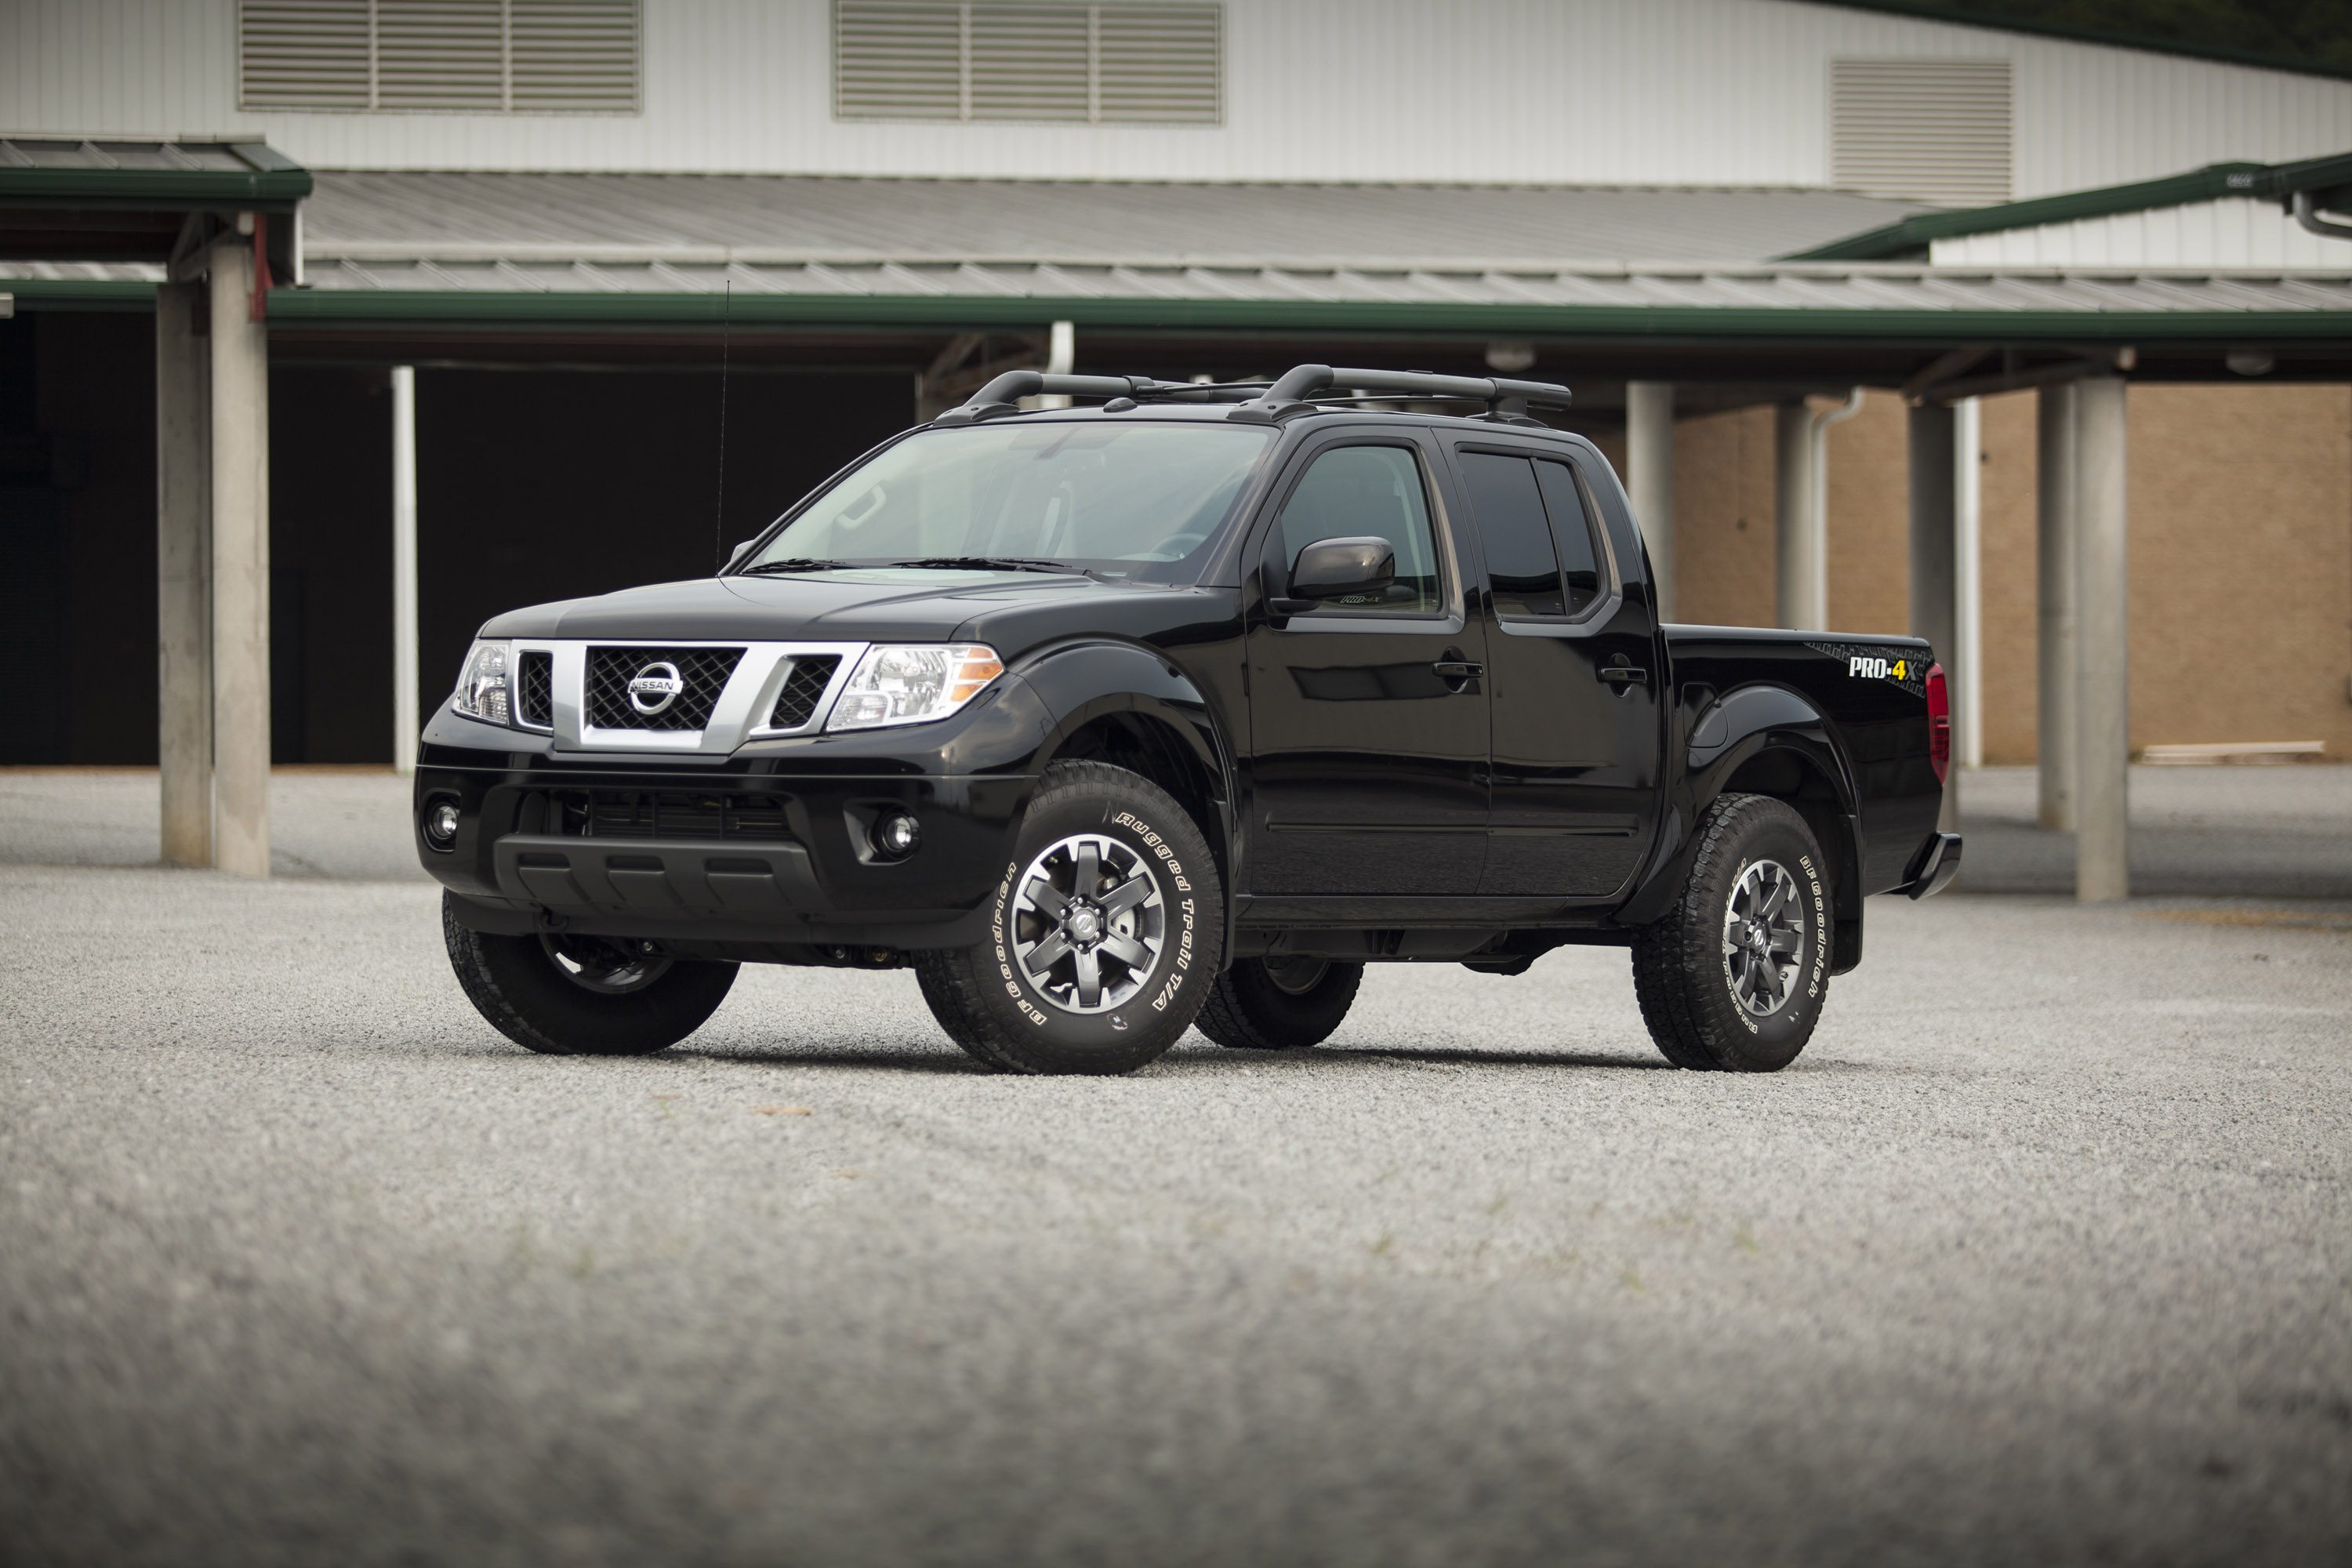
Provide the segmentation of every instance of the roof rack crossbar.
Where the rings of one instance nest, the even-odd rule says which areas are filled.
[[[1528,406],[1570,407],[1573,394],[1564,385],[1496,378],[1453,376],[1417,371],[1402,372],[1302,363],[1285,373],[1263,395],[1234,409],[1229,418],[1267,424],[1312,408],[1309,395],[1327,387],[1344,386],[1364,394],[1392,393],[1428,398],[1465,400],[1487,404],[1491,417],[1505,421],[1526,419]]]
[[[1055,396],[1234,404],[1230,419],[1269,424],[1318,407],[1311,395],[1337,385],[1359,394],[1393,394],[1423,398],[1479,402],[1488,406],[1488,418],[1500,422],[1528,422],[1529,406],[1569,407],[1573,395],[1565,385],[1516,380],[1305,364],[1294,367],[1274,381],[1212,384],[1160,381],[1150,377],[1057,374],[1028,369],[1007,371],[992,378],[965,403],[935,417],[934,425],[969,424],[1018,412],[1021,398]]]
[[[1261,395],[1265,384],[1205,384],[1160,381],[1150,377],[1062,374],[1029,370],[1013,370],[998,374],[974,394],[969,401],[939,416],[932,423],[949,425],[971,423],[1018,411],[1018,399],[1044,395],[1186,402],[1244,403]]]

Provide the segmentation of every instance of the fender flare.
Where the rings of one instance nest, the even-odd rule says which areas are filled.
[[[1052,645],[1024,658],[1014,670],[1045,710],[1045,732],[1027,770],[1041,774],[1081,731],[1106,716],[1129,714],[1157,721],[1157,728],[1175,738],[1209,783],[1213,820],[1200,824],[1223,872],[1226,952],[1231,951],[1237,850],[1234,757],[1213,707],[1200,687],[1168,656],[1142,645],[1109,638],[1080,638]]]
[[[1836,931],[1832,973],[1844,973],[1860,961],[1863,910],[1862,884],[1863,849],[1858,790],[1833,725],[1810,699],[1787,687],[1759,684],[1737,689],[1714,700],[1689,724],[1682,783],[1672,792],[1666,817],[1648,869],[1616,918],[1623,925],[1648,924],[1664,916],[1682,887],[1699,847],[1690,829],[1743,765],[1769,752],[1785,752],[1829,784],[1836,805],[1838,869],[1832,894]]]

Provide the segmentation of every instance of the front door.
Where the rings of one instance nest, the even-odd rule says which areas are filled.
[[[1255,895],[1323,896],[1466,895],[1476,891],[1485,853],[1488,735],[1484,626],[1467,609],[1458,556],[1434,522],[1428,473],[1436,451],[1401,433],[1340,436],[1301,455],[1264,543],[1259,582],[1279,595],[1301,549],[1324,538],[1383,537],[1394,546],[1397,579],[1386,592],[1285,616],[1259,606],[1248,636],[1253,764],[1245,889]]]
[[[1634,873],[1649,843],[1657,804],[1660,758],[1654,617],[1640,581],[1639,555],[1611,549],[1592,489],[1568,459],[1510,446],[1460,443],[1453,449],[1477,528],[1486,574],[1487,662],[1493,742],[1491,837],[1478,892],[1487,895],[1600,897],[1614,892]]]

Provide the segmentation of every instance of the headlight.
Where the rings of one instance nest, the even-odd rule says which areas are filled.
[[[828,731],[856,730],[937,721],[953,714],[1002,673],[1003,668],[994,650],[983,645],[879,646],[870,648],[856,666],[827,723]]]
[[[508,724],[510,717],[509,672],[512,664],[511,644],[502,640],[484,640],[474,642],[463,664],[453,703],[455,711],[492,723]]]

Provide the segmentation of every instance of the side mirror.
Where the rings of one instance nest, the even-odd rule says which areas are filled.
[[[1312,608],[1317,603],[1380,593],[1392,584],[1395,574],[1394,546],[1385,538],[1363,536],[1322,540],[1307,545],[1300,552],[1291,573],[1288,596],[1272,601],[1276,613],[1291,614]]]
[[[738,542],[731,551],[721,572],[730,570],[739,563],[756,542],[756,536]]]

